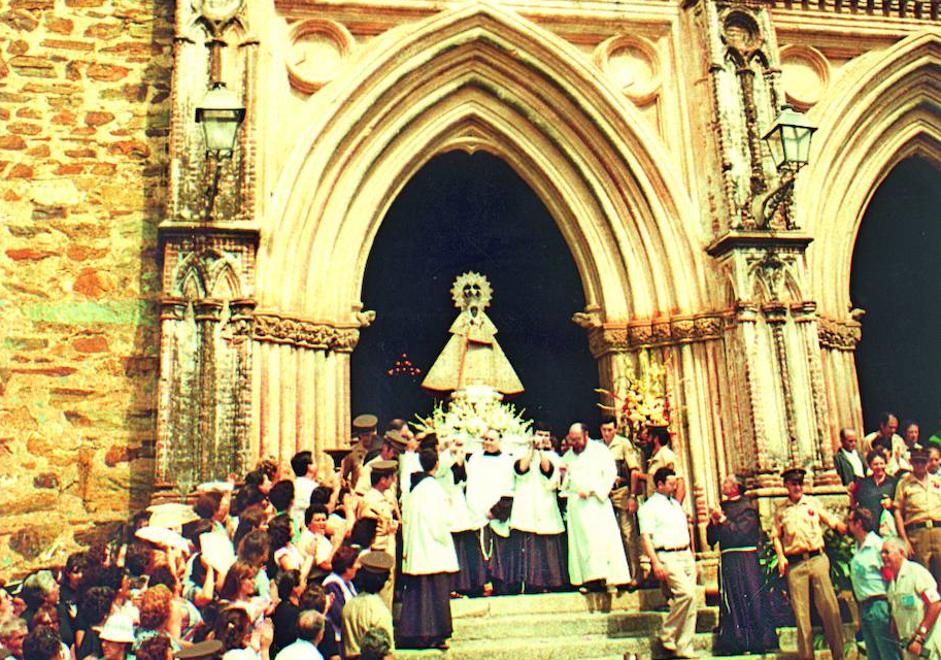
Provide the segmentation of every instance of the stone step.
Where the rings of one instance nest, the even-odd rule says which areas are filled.
[[[484,639],[455,643],[445,652],[434,650],[396,650],[396,659],[409,658],[427,660],[440,658],[448,660],[476,660],[482,658],[489,660],[582,660],[606,658],[629,658],[632,654],[639,659],[660,658],[669,658],[673,655],[664,651],[654,637],[606,637],[591,635],[587,636],[554,637],[522,639]],[[698,633],[694,640],[695,649],[705,658],[710,657],[714,636],[710,633]],[[747,656],[751,658],[761,657],[774,658],[793,656],[771,654],[767,656]]]
[[[605,593],[593,593],[585,595],[575,592],[568,592],[526,595],[496,596],[481,598],[460,598],[451,600],[452,618],[457,619],[467,617],[492,617],[508,615],[563,613],[627,611],[633,612],[646,611],[650,612],[667,608],[667,600],[659,589],[646,589],[633,592],[624,592],[613,595]],[[696,603],[700,607],[705,606],[705,591],[703,587],[697,587]]]
[[[518,639],[483,639],[453,643],[448,651],[430,650],[397,650],[395,655],[398,660],[410,659],[417,660],[476,660],[483,657],[489,660],[528,660],[537,658],[541,660],[627,660],[634,656],[638,660],[669,658],[673,657],[671,653],[665,651],[653,635],[646,637],[608,637],[589,635],[581,636]],[[697,633],[694,639],[694,646],[700,658],[720,657],[729,660],[740,658],[775,660],[797,660],[795,629],[779,629],[781,648],[778,652],[759,655],[727,656],[716,656],[712,654],[715,637],[713,633]],[[858,656],[853,645],[847,644],[846,660],[857,660]],[[817,650],[815,660],[825,660],[831,658],[830,650]],[[845,632],[847,641],[852,640],[853,630],[848,625]]]
[[[615,611],[611,612],[590,612],[506,615],[493,618],[462,617],[453,619],[454,632],[452,642],[461,642],[482,639],[497,639],[545,637],[616,636],[649,637],[657,631],[666,616],[665,612],[640,612]],[[718,625],[718,608],[706,607],[699,610],[697,618],[697,632],[710,632]]]

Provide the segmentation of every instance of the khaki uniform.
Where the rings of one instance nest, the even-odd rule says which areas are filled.
[[[351,600],[347,601],[342,611],[342,623],[345,657],[356,657],[360,655],[360,642],[367,631],[375,626],[387,632],[390,639],[394,639],[393,624],[391,612],[377,594],[359,593]]]
[[[612,490],[610,496],[615,512],[631,574],[633,580],[639,580],[641,575],[641,552],[638,525],[635,513],[630,513],[627,508],[630,497],[630,482]],[[625,437],[616,435],[612,440],[608,448],[619,469],[623,465],[629,472],[642,469],[640,451]]]
[[[382,492],[374,488],[370,488],[363,497],[361,517],[366,518],[373,518],[378,521],[376,535],[371,550],[384,552],[391,556],[394,562],[396,555],[396,531],[398,516],[398,510],[394,499],[389,490]],[[395,571],[392,571],[382,590],[378,594],[391,612],[394,592]]]
[[[798,646],[799,658],[814,659],[813,634],[810,618],[810,591],[812,587],[817,611],[824,625],[825,636],[833,658],[839,660],[843,658],[842,626],[839,608],[829,573],[830,563],[824,551],[822,523],[832,522],[818,499],[805,495],[796,503],[787,500],[776,509],[771,536],[780,540],[789,565],[786,575],[790,600],[798,628]]]
[[[369,450],[369,447],[361,443],[357,443],[352,449],[348,455],[344,457],[341,463],[341,474],[346,483],[350,485],[351,489],[357,484],[364,461],[365,457]]]
[[[661,468],[667,467],[673,469],[679,479],[682,475],[678,468],[679,459],[669,446],[662,446],[649,460],[646,472],[648,476],[647,481],[647,488],[646,493],[649,498],[656,490],[654,482],[654,474]]]
[[[931,571],[936,581],[941,580],[941,523],[941,477],[928,474],[923,481],[919,481],[913,474],[909,473],[902,477],[897,485],[895,505],[903,521],[907,535],[912,545],[916,560]]]

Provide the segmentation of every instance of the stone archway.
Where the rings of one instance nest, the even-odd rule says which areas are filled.
[[[823,365],[833,438],[840,425],[862,425],[860,400],[853,352],[860,336],[860,324],[851,309],[850,284],[853,251],[860,224],[874,192],[899,162],[916,155],[941,164],[941,93],[936,84],[941,68],[941,37],[936,33],[922,33],[901,41],[885,51],[867,55],[856,64],[858,75],[848,76],[827,103],[818,105],[810,112],[820,128],[813,155],[796,193],[805,227],[817,239],[808,251],[808,276],[818,297]],[[828,191],[825,195],[814,194],[819,190]]]
[[[510,164],[546,204],[570,248],[582,280],[588,307],[580,320],[588,327],[652,318],[660,314],[692,314],[706,306],[704,265],[691,230],[692,205],[659,140],[638,128],[643,124],[629,104],[608,90],[596,71],[569,45],[518,16],[483,5],[453,11],[426,20],[406,38],[376,39],[361,65],[362,76],[339,85],[322,101],[337,110],[323,113],[297,134],[312,136],[310,143],[296,147],[278,183],[268,226],[263,228],[258,258],[256,333],[262,340],[256,349],[253,438],[258,452],[288,455],[314,438],[318,448],[330,447],[347,433],[349,353],[355,346],[358,329],[370,321],[360,301],[363,271],[375,233],[388,206],[410,176],[435,155],[456,149],[485,150]],[[602,384],[610,381],[611,364],[600,363]]]

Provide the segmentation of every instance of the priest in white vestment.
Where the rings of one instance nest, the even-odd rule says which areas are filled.
[[[451,575],[458,571],[458,563],[450,530],[449,509],[446,495],[440,484],[434,477],[438,461],[437,452],[423,449],[418,456],[422,470],[412,476],[411,494],[403,511],[403,598],[401,616],[397,630],[400,645],[412,648],[447,648],[447,641],[452,632],[450,605]]]
[[[615,516],[609,497],[616,475],[616,466],[607,447],[601,442],[589,441],[587,425],[576,423],[570,427],[568,437],[570,448],[562,458],[564,473],[561,493],[567,498],[569,566],[570,581],[574,585],[582,585],[579,591],[600,590],[605,584],[609,587],[626,586],[630,581],[630,573]]]

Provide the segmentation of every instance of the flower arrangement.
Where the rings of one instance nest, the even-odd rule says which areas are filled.
[[[639,377],[629,376],[625,378],[626,390],[622,393],[599,388],[595,391],[610,398],[613,405],[597,404],[601,408],[614,416],[621,431],[636,441],[644,428],[650,426],[662,426],[666,427],[670,426],[672,409],[665,365],[648,364]]]
[[[437,402],[430,416],[426,418],[418,417],[414,425],[419,431],[436,433],[440,439],[460,438],[468,450],[474,450],[479,446],[482,435],[490,428],[499,431],[505,444],[510,445],[509,449],[514,445],[527,443],[531,437],[531,421],[524,418],[523,411],[517,411],[514,405],[502,401],[502,395],[491,388],[481,387],[472,387],[454,393],[451,400],[447,402]]]

